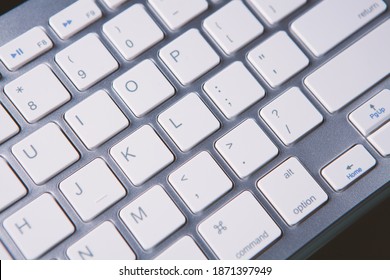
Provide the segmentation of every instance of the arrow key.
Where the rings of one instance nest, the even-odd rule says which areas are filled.
[[[350,114],[349,119],[358,130],[365,136],[367,136],[387,121],[390,120],[390,89],[384,89],[378,94],[369,100]]]
[[[338,191],[342,190],[354,182],[373,167],[376,165],[376,161],[368,151],[360,144],[355,146],[347,151],[324,168],[322,169],[321,174],[331,186],[334,190]]]

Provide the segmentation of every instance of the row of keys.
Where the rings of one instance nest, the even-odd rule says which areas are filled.
[[[56,55],[56,61],[78,89],[82,91],[87,89],[117,69],[118,65],[114,58],[109,53],[98,39],[91,36],[86,36],[62,51]],[[130,60],[163,39],[164,35],[160,28],[154,22],[147,13],[142,5],[136,4],[103,25],[103,31],[108,38],[126,59]],[[194,81],[219,63],[220,59],[203,38],[198,31],[190,30],[160,50],[160,57],[172,71],[182,84],[186,85]],[[233,1],[205,20],[204,27],[217,42],[226,53],[231,54],[244,46],[262,33],[263,27],[243,4],[239,1]],[[283,82],[307,65],[308,61],[286,34],[281,40],[277,36],[258,50],[253,50],[248,58],[273,87]],[[98,13],[93,10],[98,7],[89,7],[94,1],[78,1],[51,19],[57,19],[57,25],[69,33],[63,33],[63,38],[72,35],[89,22],[97,19]],[[267,62],[284,54],[289,55],[289,59],[294,58],[294,62],[283,72],[283,62],[266,66]],[[80,5],[84,6],[79,9],[86,18],[77,26],[72,19],[64,20],[69,17],[67,12],[75,9]],[[272,50],[278,49],[275,45],[292,46],[285,52],[275,54]],[[132,19],[130,26],[142,26],[146,30],[129,28],[128,18]],[[25,40],[23,35],[10,43],[13,49],[17,44],[17,40]],[[234,21],[223,22],[222,19],[234,17]],[[199,46],[194,54],[193,41]],[[100,62],[105,67],[96,67],[96,61]],[[93,54],[82,50],[96,49]],[[261,66],[256,60],[258,55],[262,61]],[[248,20],[245,23],[242,19]],[[241,31],[246,30],[247,34]]]
[[[57,125],[53,123],[49,123],[28,136],[12,147],[12,152],[36,184],[43,184],[79,159],[78,153]],[[88,149],[94,149],[110,139],[128,126],[129,121],[105,91],[101,90],[93,94],[66,112],[64,118]],[[144,126],[116,145],[111,150],[111,154],[131,181],[136,185],[140,185],[174,160],[173,155],[150,126]],[[158,121],[180,148],[185,151],[195,146],[219,128],[220,123],[195,93],[190,93],[158,116]],[[102,110],[106,114],[101,114]]]
[[[249,259],[258,254],[280,237],[281,231],[254,197],[246,190],[198,225],[199,232],[220,259]],[[327,201],[328,196],[296,158],[290,158],[275,168],[258,181],[257,186],[287,223],[291,226],[303,220]],[[27,258],[36,258],[74,232],[74,227],[50,194],[44,194],[4,220],[4,227]],[[161,186],[154,186],[120,210],[120,217],[130,231],[145,250],[151,249],[185,224],[186,219]],[[84,199],[84,208],[76,208],[79,214],[94,208],[105,198],[111,204],[125,195],[125,191],[115,177],[102,160],[97,159],[70,177],[59,186],[69,200],[74,207]],[[70,259],[136,258],[134,253],[111,223],[105,222],[68,248],[67,254]],[[330,181],[340,175],[340,166],[354,168],[348,175],[351,182],[365,173],[374,165],[375,161],[361,145],[357,145],[325,168],[321,173],[333,187],[336,183]],[[186,237],[167,249],[156,259],[169,259],[175,256],[198,259],[206,258],[192,238]],[[170,182],[197,180],[195,171],[202,169],[200,160],[207,161],[211,157],[206,153],[202,153],[172,174],[169,178]],[[112,190],[99,189],[97,195],[95,191],[95,181],[100,179],[112,186],[117,186]],[[108,235],[113,239],[113,245],[108,249],[100,245]],[[223,175],[216,175],[216,186],[231,185],[228,181],[224,183]],[[30,242],[39,238],[41,232],[45,232],[47,238],[39,242]],[[40,223],[42,217],[54,223]],[[184,249],[189,247],[195,248],[191,253]],[[241,219],[249,215],[252,219]],[[233,239],[241,242],[228,242]],[[99,174],[99,179],[95,178],[95,174]],[[252,244],[248,250],[246,244]],[[346,162],[355,163],[348,166]],[[159,231],[152,231],[157,227]]]
[[[119,66],[98,39],[89,35],[56,55],[56,61],[79,90],[85,90],[112,72]],[[308,65],[308,59],[291,40],[285,33],[278,33],[249,53],[248,59],[273,88],[281,84]],[[104,25],[103,30],[109,38],[126,59],[131,59],[163,38],[163,33],[148,15],[142,5],[135,5]],[[203,39],[199,33],[192,31],[184,34],[161,50],[159,55],[183,85],[190,83],[218,64],[219,58]],[[238,10],[245,14],[250,13],[240,1],[233,1],[222,8],[215,14],[206,19],[204,23],[206,29],[227,53],[232,53],[262,33],[262,28],[251,35],[233,40],[235,29],[238,23],[231,26],[218,22],[218,18],[226,18],[225,15]],[[134,22],[137,27],[141,21],[147,33],[124,28],[124,19],[129,18],[129,14]],[[238,21],[246,26],[245,30],[255,30],[261,27],[255,27],[256,19],[251,15],[244,17],[254,22],[245,24],[239,18]],[[192,46],[191,42],[197,42],[198,48],[198,54],[185,55]],[[228,49],[223,43],[227,36],[230,43],[239,41],[238,45]],[[47,38],[38,40],[37,47],[42,48],[51,44],[43,43],[51,40]],[[97,56],[81,50],[94,49],[98,51]],[[95,62],[98,57],[103,67],[95,67]],[[30,31],[43,33],[42,29],[36,28]],[[17,53],[10,53],[11,57],[24,56]],[[74,5],[81,5],[89,2],[78,1]],[[12,42],[12,48],[16,47],[18,40]],[[44,35],[34,35],[35,41]],[[195,62],[194,57],[205,59]],[[287,65],[283,62],[287,59],[291,62]],[[310,76],[306,85],[310,86]],[[19,48],[19,52],[23,53],[23,49]],[[241,37],[246,34],[239,32]],[[26,34],[17,39],[25,38]],[[225,39],[221,39],[222,33]],[[284,48],[276,47],[280,45]]]
[[[135,5],[108,22],[103,27],[103,31],[114,45],[122,54],[127,60],[131,59],[159,41],[163,39],[164,36],[161,30],[146,12],[142,5]],[[35,27],[0,48],[0,58],[11,72],[16,70],[53,47],[53,43],[41,27]],[[52,16],[49,20],[49,24],[61,39],[66,40],[73,36],[102,17],[103,15],[101,10],[96,4],[94,0],[77,1],[63,10]],[[177,29],[207,9],[208,5],[207,1],[203,0],[198,0],[184,5],[177,1],[149,1],[152,6],[168,25],[173,29]],[[106,0],[105,3],[109,8],[114,9],[125,2],[125,0]],[[129,26],[137,26],[137,28],[129,29]],[[133,20],[129,23],[126,19]]]
[[[77,152],[55,124],[49,124],[24,139],[12,148],[13,153],[37,185],[44,183],[80,158]],[[145,126],[130,135],[112,148],[110,152],[112,156],[130,180],[136,185],[140,185],[171,163],[175,159],[173,155],[150,126]],[[130,123],[105,91],[98,91],[65,113],[65,119],[87,147],[93,149],[99,146],[127,127]],[[253,120],[246,120],[216,142],[216,148],[240,178],[245,178],[275,157],[278,153],[278,149]],[[190,93],[158,116],[158,121],[164,129],[183,152],[187,151],[202,141],[214,132],[219,129],[220,123],[195,93]],[[322,122],[323,117],[297,88],[292,88],[270,103],[260,111],[261,115],[285,144],[289,145],[313,129]],[[48,149],[45,140],[56,144]],[[292,104],[297,104],[296,109],[290,110]],[[104,108],[106,112],[103,119],[101,112]],[[57,158],[52,158],[51,154],[57,154]],[[41,166],[48,166],[42,170]],[[307,118],[308,112],[311,118]]]
[[[38,121],[70,100],[70,94],[47,65],[43,64],[34,68],[8,84],[4,88],[5,93],[29,123],[33,123]],[[175,90],[170,83],[151,60],[146,60],[128,71],[113,82],[113,88],[119,94],[129,107],[139,118],[173,95]],[[1,127],[0,136],[0,141],[4,141],[18,132],[18,127],[1,107],[0,115],[5,125]],[[82,70],[84,75],[87,75],[86,70]],[[98,107],[93,110],[98,111]]]
[[[276,87],[308,65],[308,60],[286,34],[277,34],[270,39],[260,45],[249,54],[248,59],[271,86]],[[163,33],[147,14],[142,5],[134,5],[122,14],[105,24],[106,35],[119,50],[126,59],[130,59],[151,46],[163,38]],[[262,27],[244,5],[239,1],[232,1],[204,21],[204,27],[228,55],[240,48],[262,33]],[[178,39],[168,46],[174,47],[160,50],[160,56],[180,81],[185,85],[193,81],[216,65],[220,60],[198,35],[189,35]],[[102,50],[102,59],[108,66],[98,73],[93,70],[97,67],[87,67],[93,59],[87,59],[79,61],[74,65],[67,65],[64,61],[67,55],[69,62],[73,61],[70,54],[78,56],[78,53],[73,53],[75,48],[68,49],[65,57],[58,57],[58,62],[65,72],[80,90],[85,90],[117,68],[117,64],[101,47],[99,43],[95,42],[98,49]],[[96,4],[92,1],[78,1],[52,18],[60,20],[57,25],[68,30],[69,34],[83,28],[84,25],[93,22],[99,15]],[[12,49],[16,48],[14,52],[5,51],[3,55],[14,58],[23,57],[21,61],[28,62],[23,50],[17,44],[21,39],[31,45],[35,44],[40,48],[38,55],[52,46],[52,44],[45,34],[34,35],[34,40],[25,40],[26,35],[16,39],[9,44]],[[342,30],[345,34],[340,38],[344,38],[349,34],[364,25],[374,17],[380,14],[387,6],[379,0],[370,6],[372,11],[368,16],[362,12],[359,16],[362,20],[350,24],[349,30]],[[203,46],[198,56],[206,58],[198,69],[194,69],[194,64],[191,60],[181,61],[188,46],[189,37],[197,39]],[[300,21],[307,22],[307,18],[317,20],[317,13],[327,19],[326,12],[336,5],[335,0],[328,3],[322,3],[294,23],[296,32],[301,34]],[[142,26],[148,25],[148,32],[134,33],[130,28],[123,29],[123,18],[129,14],[134,15],[130,17],[137,23],[142,22]],[[75,21],[79,24],[71,25],[75,22],[71,19],[65,19],[71,11],[81,5],[84,21]],[[220,20],[233,13],[233,17],[238,12],[247,15],[225,23]],[[307,81],[307,86],[322,100],[323,96],[316,87],[311,85],[311,76]],[[304,1],[298,1],[287,8],[288,13],[302,5]],[[277,2],[272,5],[268,4],[268,8],[276,14],[280,9]],[[274,47],[278,45],[289,46],[290,50],[282,53],[273,53],[282,48]],[[260,1],[251,1],[252,6],[264,8],[268,3],[256,3]],[[356,13],[347,7],[352,6],[345,4],[345,15],[352,15]],[[287,55],[290,61],[292,56],[294,63],[284,64],[283,54]],[[252,33],[246,35],[242,32],[238,33],[234,30],[245,30]],[[83,46],[93,47],[96,45],[84,41]],[[162,4],[151,2],[152,6],[160,10],[157,6]],[[37,54],[35,49],[29,57],[34,58]],[[324,104],[331,112],[332,110],[325,99]],[[84,59],[88,55],[83,52],[79,55]],[[40,29],[34,28],[35,32],[45,33]],[[244,23],[241,18],[247,19],[252,22]],[[334,39],[334,45],[343,39]],[[182,10],[178,9],[174,13],[180,14]],[[170,5],[174,6],[173,2],[163,4]],[[236,27],[245,25],[244,29]],[[80,69],[75,71],[72,66]],[[15,70],[18,65],[11,68]],[[87,73],[86,68],[92,73]],[[314,34],[322,34],[321,31]],[[145,38],[144,34],[149,34]],[[193,69],[189,71],[185,69]]]

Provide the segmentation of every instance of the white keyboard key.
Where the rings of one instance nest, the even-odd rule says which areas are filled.
[[[222,49],[226,54],[230,55],[243,47],[260,35],[263,32],[264,28],[243,3],[236,0],[228,3],[203,21],[203,25],[206,30]]]
[[[244,111],[259,100],[265,96],[265,91],[257,81],[246,68],[243,64],[244,63],[236,61],[227,67],[204,84],[204,89],[205,91],[228,119],[232,119]]]
[[[302,220],[328,200],[328,196],[308,172],[296,158],[289,158],[258,181],[257,185],[260,190],[272,204],[287,223],[288,225],[293,226]]]
[[[79,0],[53,16],[49,20],[50,25],[61,39],[65,40],[69,38],[102,17],[102,13],[98,6],[96,5],[94,0]]]
[[[376,160],[372,156],[363,146],[359,144],[350,149],[333,161],[321,171],[322,175],[334,190],[338,191],[342,190],[354,182],[376,165]]]
[[[6,44],[0,47],[0,59],[5,65],[9,70],[14,71],[31,61],[37,57],[51,49],[53,47],[53,43],[42,28],[38,27],[34,27],[28,31]]]
[[[74,232],[74,227],[68,218],[52,196],[46,192],[4,220],[3,225],[6,230],[23,254],[28,259],[36,259],[63,240],[69,236]]]
[[[70,100],[71,98],[70,94],[46,64],[41,64],[8,84],[3,88],[6,94],[25,118],[29,123],[33,123],[44,117]]]
[[[232,182],[211,156],[209,153],[204,151],[199,154],[183,165],[175,171],[168,177],[169,181],[185,202],[188,205],[192,212],[196,213],[204,209],[230,190],[233,186]]]
[[[120,14],[103,25],[103,31],[105,34],[126,60],[131,60],[164,38],[164,34],[158,26],[148,14],[145,10],[144,5],[136,4],[131,7]]]
[[[349,115],[349,119],[360,132],[365,136],[369,135],[373,131],[387,121],[390,120],[390,89],[385,89],[375,96],[369,100]]]
[[[60,183],[59,188],[76,211],[79,214],[83,221],[87,222],[93,219],[126,195],[126,191],[107,165],[102,159],[98,158],[93,161]]]
[[[386,4],[381,0],[346,0],[342,1],[336,0],[323,1],[292,23],[291,29],[316,56],[320,56],[324,54],[341,42],[356,31],[378,16],[386,10]]]
[[[49,123],[34,132],[12,147],[12,152],[14,155],[36,184],[40,185],[44,183],[78,160],[80,155],[78,153],[57,125],[53,123]]]
[[[28,193],[26,189],[14,172],[4,159],[0,157],[0,176],[1,180],[0,189],[0,212],[9,206],[23,197]]]
[[[138,64],[113,81],[113,87],[114,89],[137,117],[142,117],[156,107],[175,94],[175,89],[163,74],[159,70],[152,60],[147,59]]]
[[[356,98],[390,73],[390,52],[388,51],[390,48],[390,19],[382,24],[371,32],[318,69],[305,79],[305,84],[330,113],[333,113],[340,109]],[[369,63],[362,57],[370,56]]]
[[[368,137],[368,139],[371,143],[382,156],[386,157],[390,156],[390,122],[389,122],[380,128],[378,130]]]
[[[206,138],[220,128],[220,123],[197,95],[196,93],[190,93],[169,108],[158,116],[158,121],[163,128],[183,152],[188,151]]]
[[[104,3],[111,9],[115,9],[119,7],[121,5],[128,1],[129,0],[103,0]]]
[[[162,241],[179,228],[185,223],[186,219],[161,186],[156,185],[141,195],[120,211],[120,217],[134,236],[145,250],[150,249]]]
[[[135,254],[128,245],[116,228],[111,222],[106,221],[90,232],[68,248],[67,253],[68,257],[72,260],[135,260]]]
[[[274,144],[256,123],[253,119],[247,119],[225,135],[216,142],[215,146],[218,151],[240,178],[243,178],[251,174],[272,159],[278,155],[278,149]]]
[[[175,30],[181,27],[200,14],[208,8],[208,4],[206,0],[193,0],[189,1],[175,0],[163,0],[165,1],[157,0],[149,0],[149,2],[153,8],[159,15],[168,26],[170,29]]]
[[[0,130],[0,145],[3,141],[4,142],[19,132],[19,127],[12,118],[2,105],[0,103],[0,125],[1,123]]]
[[[249,52],[248,57],[249,61],[272,87],[277,87],[302,70],[309,64],[309,60],[305,55],[289,37],[286,32],[280,31],[259,45]]]
[[[167,249],[165,251],[155,258],[155,260],[207,260],[206,256],[203,253],[193,239],[189,236],[185,236],[176,242]]]
[[[249,4],[262,15],[263,15],[270,24],[274,24],[286,17],[307,2],[307,0],[287,0],[289,1],[283,0],[248,0]]]
[[[7,250],[1,242],[0,243],[0,260],[12,260],[12,258],[8,251]]]
[[[219,259],[229,260],[242,259],[250,259],[259,253],[281,236],[282,232],[271,218],[250,192],[245,191],[231,201],[199,225],[198,229],[200,233],[216,254]]]
[[[55,59],[58,64],[68,77],[81,92],[89,88],[113,72],[118,68],[118,63],[104,46],[96,35],[92,34],[88,34],[60,52],[56,54]]]
[[[220,58],[214,50],[210,46],[197,29],[191,29],[179,37],[168,44],[160,50],[159,55],[163,61],[173,73],[182,85],[187,85],[194,81],[214,67],[220,62]],[[184,3],[187,5],[188,1]]]
[[[144,125],[116,145],[110,150],[110,154],[134,185],[139,186],[170,164],[174,159],[173,155],[150,125]]]
[[[65,113],[65,119],[71,127],[81,139],[88,149],[94,149],[110,139],[129,125],[129,121],[120,110],[114,102],[104,90],[100,90],[95,93],[72,108]]]
[[[304,95],[299,88],[295,87],[290,89],[274,100],[266,106],[259,112],[261,116],[282,141],[285,145],[289,145],[296,141],[316,127],[323,121],[323,116],[318,111]]]

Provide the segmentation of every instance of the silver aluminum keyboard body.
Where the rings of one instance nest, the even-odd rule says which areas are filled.
[[[208,258],[215,259],[216,255],[196,230],[200,223],[244,190],[249,190],[266,210],[282,231],[281,237],[255,258],[274,259],[305,258],[376,201],[389,194],[390,165],[389,157],[382,157],[354,127],[348,120],[348,114],[383,89],[390,89],[389,75],[336,113],[330,115],[304,84],[303,80],[316,69],[390,17],[390,1],[385,0],[387,7],[386,11],[342,42],[322,57],[315,57],[297,38],[290,30],[290,23],[318,2],[310,0],[303,6],[275,25],[269,24],[244,2],[265,28],[264,33],[240,50],[228,57],[206,33],[202,26],[202,20],[224,5],[226,1],[209,1],[209,9],[177,31],[171,32],[146,1],[136,0],[128,1],[115,11],[110,10],[100,1],[96,1],[103,12],[103,17],[68,40],[61,40],[48,24],[49,18],[74,2],[74,0],[51,1],[45,0],[31,0],[0,17],[0,47],[35,26],[43,27],[55,45],[52,49],[13,73],[1,63],[0,100],[22,129],[18,134],[0,145],[0,156],[6,159],[24,183],[29,194],[0,213],[0,238],[14,259],[24,259],[23,255],[4,229],[3,221],[13,213],[47,191],[51,193],[76,227],[76,232],[41,257],[43,259],[67,259],[66,250],[87,233],[105,221],[112,221],[134,251],[138,259],[152,259],[182,236],[190,235]],[[274,208],[257,188],[257,181],[274,168],[291,156],[295,156],[302,162],[329,197],[327,202],[306,219],[294,226],[288,226]],[[11,147],[41,127],[50,122],[57,122],[80,154],[80,160],[42,186],[36,186],[11,153]],[[186,218],[186,224],[153,249],[145,251],[131,234],[119,217],[119,211],[148,189],[157,184],[162,185]],[[60,191],[58,185],[72,174],[97,157],[103,158],[125,186],[128,195],[89,223],[83,222]],[[28,124],[11,102],[3,93],[4,86],[22,74],[43,63],[48,64],[72,95],[72,100],[34,124]],[[184,163],[198,153],[205,150],[210,152],[233,182],[233,188],[209,207],[194,215],[167,181],[168,176]],[[130,126],[92,152],[87,150],[64,120],[64,114],[91,93],[102,89],[107,90],[130,121]],[[157,175],[138,187],[132,185],[109,154],[109,149],[144,124],[150,124],[174,154],[176,160]],[[254,173],[242,180],[236,175],[216,150],[214,142],[247,118],[254,118],[279,149],[279,155]],[[118,70],[84,92],[79,92],[54,61],[55,54],[89,33],[96,33],[121,66]],[[323,123],[292,145],[286,147],[259,116],[259,110],[281,93],[297,85],[324,117]],[[153,59],[176,89],[176,94],[142,118],[135,117],[112,88],[112,81],[146,58]],[[157,122],[158,115],[190,92],[196,92],[221,123],[221,128],[188,152],[182,153]],[[102,24],[135,3],[143,3],[146,9],[165,34],[165,39],[131,61],[126,61],[109,42],[102,32]],[[233,61],[242,61],[266,91],[265,97],[235,118],[228,120],[204,92],[203,84]],[[279,30],[286,30],[289,35],[310,60],[310,65],[276,89],[269,86],[250,64],[247,59],[248,52]],[[158,53],[161,48],[191,28],[197,28],[221,58],[221,63],[199,79],[184,88],[160,59]],[[373,169],[342,192],[335,192],[320,174],[321,169],[349,148],[361,143],[378,162]],[[251,220],[250,216],[240,218]]]

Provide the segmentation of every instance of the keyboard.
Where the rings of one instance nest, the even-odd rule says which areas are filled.
[[[390,163],[390,16],[388,0],[290,0],[235,0],[231,1],[205,0],[182,1],[174,0],[66,0],[60,1],[30,0],[0,17],[0,86],[0,259],[279,259],[306,258],[372,205],[389,195]]]

